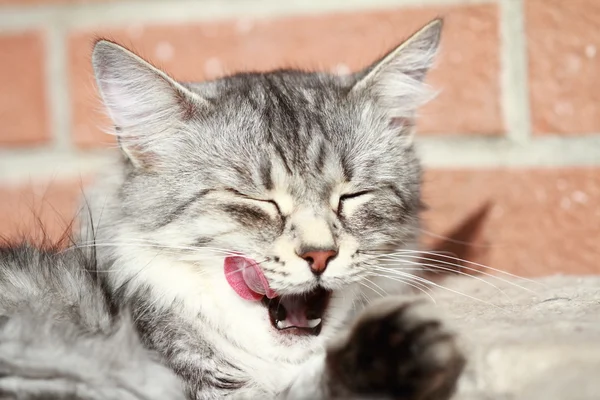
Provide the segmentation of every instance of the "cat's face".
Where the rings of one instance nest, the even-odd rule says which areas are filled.
[[[230,251],[255,261],[276,298],[264,301],[274,329],[318,335],[326,321],[328,303],[332,296],[377,274],[374,255],[412,244],[416,236],[420,198],[420,168],[411,144],[410,131],[415,110],[425,94],[421,82],[438,42],[439,26],[433,24],[365,72],[343,77],[294,71],[278,71],[262,74],[242,74],[208,83],[180,84],[116,45],[100,41],[95,50],[94,63],[101,91],[118,131],[125,158],[126,178],[120,192],[123,220],[139,236],[172,250],[175,259],[219,271],[204,278],[227,281],[221,265],[205,266],[207,260],[221,262]]]

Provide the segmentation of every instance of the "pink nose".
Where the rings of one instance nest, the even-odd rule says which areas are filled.
[[[316,250],[306,252],[300,255],[300,257],[307,261],[311,270],[315,275],[319,275],[323,273],[327,267],[329,261],[337,256],[337,251],[333,250]]]

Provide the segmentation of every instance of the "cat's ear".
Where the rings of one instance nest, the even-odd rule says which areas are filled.
[[[442,19],[436,19],[425,26],[381,59],[363,71],[358,73],[358,80],[350,93],[362,96],[370,96],[386,112],[392,121],[399,123],[413,118],[417,108],[433,98],[433,94],[429,87],[424,83],[425,76],[433,64],[438,49],[443,23]]]
[[[94,47],[92,61],[98,87],[104,103],[113,122],[120,147],[128,159],[137,167],[147,167],[159,158],[162,152],[168,152],[169,141],[182,122],[191,118],[201,107],[207,107],[207,103],[198,95],[190,91],[163,72],[121,46],[102,39]]]

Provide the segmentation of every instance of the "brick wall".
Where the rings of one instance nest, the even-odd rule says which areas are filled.
[[[55,235],[72,215],[83,182],[91,179],[107,158],[107,149],[113,145],[112,138],[100,132],[107,125],[95,92],[89,57],[93,39],[103,35],[130,46],[182,80],[211,78],[229,72],[289,66],[345,71],[360,68],[436,15],[445,16],[446,23],[439,66],[430,76],[430,82],[442,91],[439,97],[420,112],[418,143],[426,165],[425,198],[431,209],[425,215],[425,240],[432,245],[445,235],[455,240],[444,244],[454,250],[469,250],[468,258],[523,275],[600,272],[600,78],[600,3],[596,0],[255,0],[170,0],[88,1],[66,0],[0,0],[0,225],[0,235],[11,237],[31,231],[37,223],[34,212]]]

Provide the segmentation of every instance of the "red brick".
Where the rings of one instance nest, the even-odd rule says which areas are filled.
[[[429,171],[425,178],[425,200],[431,208],[425,215],[425,228],[439,235],[447,235],[480,210],[486,204],[490,204],[489,213],[482,220],[480,232],[472,239],[474,259],[495,268],[525,276],[537,276],[558,273],[579,274],[600,273],[600,168],[582,168],[578,169],[501,170],[474,171],[470,170],[445,171],[439,170]],[[436,241],[436,237],[429,237],[428,243]]]
[[[525,4],[529,56],[529,73],[531,89],[532,130],[537,134],[563,134],[568,135],[600,132],[600,54],[600,2],[596,0],[527,0]]]
[[[92,145],[110,140],[100,134],[97,126],[109,125],[107,120],[98,116],[99,105],[95,94],[89,57],[93,39],[99,35],[111,38],[136,50],[181,80],[201,80],[225,73],[247,70],[266,70],[278,67],[290,67],[334,69],[340,66],[354,70],[364,67],[431,19],[440,15],[445,16],[446,22],[439,68],[433,71],[430,82],[443,91],[436,101],[422,111],[419,129],[424,133],[498,134],[503,131],[499,99],[498,9],[494,4],[451,7],[404,9],[312,16],[299,16],[276,19],[245,19],[172,26],[147,26],[135,25],[119,29],[95,29],[91,32],[73,33],[69,41],[69,56],[73,110],[73,128],[77,142],[82,145]]]
[[[44,40],[41,32],[29,32],[15,35],[0,35],[0,54],[2,54],[2,61],[0,65],[0,86],[1,90],[0,101],[0,146],[16,146],[38,144],[47,141],[50,135],[46,97],[44,69]]]
[[[42,239],[46,233],[49,239],[57,239],[61,237],[72,221],[77,209],[82,186],[81,182],[50,182],[39,185],[32,185],[10,188],[0,188],[0,238],[14,240],[26,237],[36,241]]]

